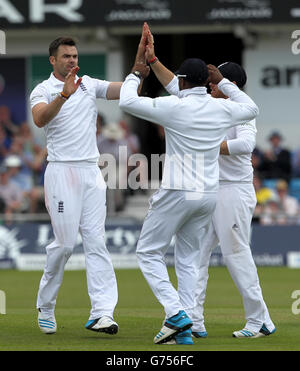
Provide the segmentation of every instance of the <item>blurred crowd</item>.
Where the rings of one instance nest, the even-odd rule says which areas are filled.
[[[2,105],[0,108],[0,213],[5,215],[6,220],[10,219],[13,213],[36,213],[44,210],[43,197],[44,199],[43,188],[43,178],[46,165],[46,152],[45,148],[37,143],[32,134],[29,124],[26,121],[18,125],[13,122],[10,110],[7,106]]]
[[[254,183],[257,199],[257,204],[253,221],[265,225],[273,225],[300,224],[300,208],[299,204],[300,198],[300,149],[291,151],[283,146],[283,138],[280,132],[273,132],[269,137],[269,149],[263,151],[257,148],[253,151],[252,158],[252,163],[254,170]]]
[[[47,155],[46,148],[38,143],[31,130],[30,125],[26,122],[19,124],[14,123],[9,108],[2,105],[0,109],[0,214],[4,214],[7,220],[11,218],[13,213],[45,213],[43,182]],[[257,204],[253,221],[264,225],[285,224],[300,224],[300,148],[294,152],[283,146],[283,138],[279,132],[272,132],[268,139],[270,146],[266,151],[256,147],[252,155],[252,163],[254,170],[254,185],[257,197]],[[116,176],[111,182],[116,185],[115,189],[107,189],[107,210],[109,214],[122,211],[126,204],[127,198],[138,192],[145,193],[148,188],[148,164],[141,158],[134,164],[128,163],[129,157],[142,151],[139,138],[131,129],[129,125],[124,119],[117,123],[107,123],[103,115],[99,114],[97,121],[97,143],[100,154],[110,154],[115,160],[116,170],[109,173],[109,177]],[[138,189],[133,189],[128,182],[123,183],[138,166],[137,178]],[[101,163],[102,170],[106,168],[107,163]],[[164,135],[158,130],[158,138]],[[119,187],[121,180],[124,187]]]
[[[110,185],[117,186],[112,188],[108,186],[107,193],[107,209],[108,213],[112,213],[122,211],[125,207],[127,198],[133,195],[137,192],[145,193],[148,188],[148,166],[145,159],[139,156],[138,161],[133,161],[132,165],[128,159],[133,155],[141,154],[141,146],[139,137],[132,131],[130,126],[124,119],[117,123],[107,123],[103,115],[99,114],[97,121],[97,144],[100,155],[109,154],[114,158],[116,166],[114,171],[109,172],[110,180]],[[129,174],[136,169],[138,167],[136,184],[140,187],[136,189],[132,188],[132,184],[128,183]],[[104,163],[100,167],[104,168],[108,165]],[[108,181],[107,177],[103,173],[105,181]]]

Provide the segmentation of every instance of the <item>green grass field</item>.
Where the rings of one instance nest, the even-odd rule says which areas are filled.
[[[292,291],[300,289],[299,271],[286,268],[259,268],[258,270],[264,297],[277,330],[273,336],[256,339],[237,339],[232,337],[232,331],[242,328],[245,322],[241,298],[226,269],[222,267],[210,268],[210,274],[205,311],[208,335],[207,339],[195,339],[194,346],[160,345],[153,345],[153,337],[160,329],[164,315],[162,308],[156,300],[139,270],[116,270],[119,289],[119,300],[115,313],[115,319],[119,325],[119,333],[113,336],[89,331],[84,328],[89,316],[90,305],[86,287],[85,271],[66,271],[57,302],[56,315],[59,330],[53,335],[46,335],[41,333],[37,326],[35,303],[41,272],[23,272],[12,270],[0,270],[0,289],[5,291],[7,303],[5,315],[0,315],[0,350],[17,351],[181,351],[223,351],[277,351],[300,350],[300,336],[299,325],[300,315],[292,314]],[[170,269],[170,278],[176,283],[174,269]]]

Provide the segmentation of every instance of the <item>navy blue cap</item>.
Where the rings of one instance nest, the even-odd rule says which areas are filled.
[[[197,84],[201,85],[205,84],[209,76],[208,69],[206,64],[203,60],[196,58],[189,58],[184,61],[181,65],[178,71],[175,72],[176,76],[184,78],[187,81]]]
[[[231,81],[235,81],[238,87],[241,88],[246,84],[247,80],[247,76],[245,71],[242,66],[236,63],[232,62],[226,62],[218,66],[219,71],[220,71],[223,76],[224,77]]]

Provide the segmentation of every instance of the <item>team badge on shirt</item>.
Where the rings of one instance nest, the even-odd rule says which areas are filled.
[[[64,211],[64,202],[63,201],[59,201],[58,204],[58,213],[63,213]]]

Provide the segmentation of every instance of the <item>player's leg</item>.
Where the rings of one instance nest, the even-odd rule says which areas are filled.
[[[206,250],[203,249],[204,245],[203,242],[208,232],[211,222],[211,218],[215,203],[215,195],[211,199],[203,200],[203,205],[199,208],[201,211],[196,213],[178,232],[176,236],[175,257],[175,265],[178,282],[178,292],[185,311],[192,318],[193,324],[192,332],[201,332],[204,338],[205,332],[203,313],[203,306],[205,298],[205,293],[208,276],[208,268],[211,251],[211,246],[209,243],[205,246]],[[210,231],[212,237],[214,237],[213,228]],[[214,243],[213,238],[209,238],[210,242]],[[198,271],[200,267],[201,272]]]
[[[152,196],[149,202],[150,206],[148,213],[144,221],[137,247],[137,256],[140,267],[154,294],[165,309],[167,318],[172,316],[182,309],[177,292],[170,281],[166,265],[164,260],[164,256],[178,227],[178,225],[181,221],[184,210],[180,211],[176,209],[171,210],[176,204],[176,197],[179,192],[160,189]]]
[[[81,208],[81,182],[80,178],[75,170],[63,165],[57,165],[52,163],[48,165],[45,175],[45,201],[51,219],[55,240],[51,244],[46,247],[47,256],[43,275],[40,282],[37,299],[37,307],[40,311],[38,316],[41,320],[41,329],[47,332],[48,327],[47,323],[43,322],[49,318],[54,318],[54,312],[57,295],[63,279],[65,265],[71,255],[78,235],[79,223]]]
[[[221,186],[219,192],[220,195],[214,216],[216,229],[220,242],[221,248],[225,263],[243,299],[246,320],[247,320],[246,328],[255,333],[259,332],[263,325],[265,324],[270,332],[274,330],[275,327],[270,318],[268,310],[264,301],[255,263],[249,245],[250,241],[251,221],[256,202],[255,192],[252,185],[245,184],[239,185]]]
[[[218,239],[215,231],[213,222],[211,222],[208,227],[207,231],[203,237],[201,245],[199,260],[197,261],[198,273],[197,285],[196,286],[194,304],[193,313],[191,317],[193,322],[192,332],[195,337],[206,337],[207,335],[205,326],[204,321],[204,306],[206,295],[207,284],[209,276],[208,272],[210,260],[211,255],[213,250],[218,244]]]
[[[181,330],[191,327],[192,322],[185,314],[177,292],[170,280],[164,257],[172,239],[185,220],[187,210],[185,206],[184,192],[179,191],[161,189],[154,194],[150,200],[150,207],[144,222],[137,246],[137,256],[140,268],[144,276],[157,299],[164,308],[166,317],[165,324],[154,340],[155,343],[160,343],[166,341],[171,337]]]
[[[86,181],[86,186],[84,194],[82,213],[80,223],[80,230],[82,237],[86,261],[86,270],[88,291],[91,302],[91,309],[88,323],[86,324],[86,328],[93,330],[114,334],[118,331],[118,325],[113,320],[114,310],[118,300],[117,282],[111,259],[105,243],[106,196],[106,186],[99,168],[96,166],[83,170]]]

